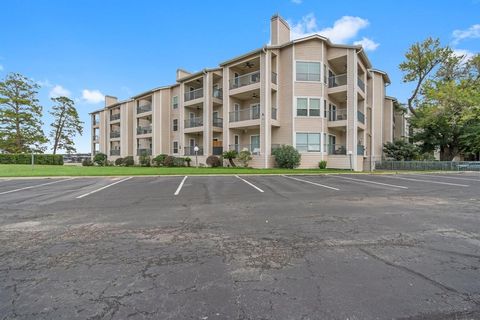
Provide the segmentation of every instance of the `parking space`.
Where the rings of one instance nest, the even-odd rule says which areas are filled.
[[[469,174],[426,174],[383,175],[361,174],[301,175],[176,176],[27,179],[0,180],[0,318],[50,318],[251,319],[391,319],[395,318],[428,319],[474,319],[480,317],[480,275],[477,270],[480,259],[480,180]]]

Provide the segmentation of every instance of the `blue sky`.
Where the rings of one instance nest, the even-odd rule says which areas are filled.
[[[349,44],[361,41],[369,49],[367,53],[374,66],[389,73],[392,83],[387,89],[388,94],[405,101],[412,87],[402,83],[398,66],[410,44],[430,36],[439,38],[460,52],[475,53],[480,52],[480,0],[433,1],[330,1],[298,0],[266,1],[155,1],[73,0],[67,1],[47,0],[19,0],[2,2],[2,26],[0,33],[0,79],[10,72],[19,72],[42,84],[39,96],[45,112],[45,131],[51,121],[46,112],[51,105],[49,95],[66,94],[75,100],[86,129],[84,135],[76,140],[78,152],[90,152],[90,121],[88,113],[103,106],[102,95],[109,94],[123,99],[155,87],[174,83],[176,69],[180,67],[192,71],[197,71],[264,45],[269,41],[269,22],[272,14],[278,13],[291,23],[296,36],[316,32],[325,34],[340,42]]]

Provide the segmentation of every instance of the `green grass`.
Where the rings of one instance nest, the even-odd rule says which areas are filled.
[[[186,175],[233,174],[314,174],[350,172],[346,170],[328,169],[277,169],[279,168],[267,169],[237,168],[209,168],[177,167],[172,168],[162,167],[87,167],[66,165],[62,166],[35,165],[33,169],[30,165],[0,165],[0,177],[7,177],[62,176],[123,176],[146,175]]]

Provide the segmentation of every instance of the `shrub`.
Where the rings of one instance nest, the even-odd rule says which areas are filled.
[[[107,166],[114,166],[115,164],[115,162],[113,161],[107,160],[105,164]]]
[[[181,157],[175,157],[174,160],[174,166],[177,167],[184,167],[185,165],[185,158]]]
[[[123,159],[123,165],[127,166],[127,167],[135,165],[134,164],[134,160],[133,156],[128,156],[124,158]]]
[[[164,161],[167,156],[166,154],[161,154],[159,155],[154,158],[153,159],[153,163],[154,161],[155,165],[159,167],[164,165]]]
[[[184,160],[186,163],[189,168],[192,160],[190,157],[185,157]]]
[[[238,159],[242,164],[244,167],[248,167],[248,164],[251,159],[252,161],[252,157],[250,151],[246,150],[242,150],[238,155]]]
[[[100,166],[105,166],[106,164],[107,159],[107,155],[103,153],[99,153],[95,154],[93,162],[97,165]]]
[[[223,157],[224,159],[228,159],[229,163],[232,167],[234,167],[236,166],[233,160],[233,159],[237,158],[237,154],[236,150],[230,150],[223,152]]]
[[[169,167],[174,167],[175,163],[175,157],[171,156],[167,156],[164,160],[164,166]]]
[[[115,165],[118,166],[122,166],[124,161],[124,159],[120,157],[115,160]]]
[[[144,167],[150,167],[151,163],[151,157],[145,152],[144,152],[140,155],[139,159],[140,165]]]
[[[218,167],[222,164],[219,158],[220,157],[218,157],[214,155],[210,155],[206,160],[206,164],[210,166],[211,167]]]
[[[82,166],[92,166],[94,165],[93,161],[89,158],[87,158],[82,161]]]
[[[323,160],[319,162],[319,168],[322,169],[326,169],[327,165],[327,161]]]
[[[383,150],[386,158],[390,160],[405,161],[415,160],[419,159],[420,155],[420,151],[419,147],[406,141],[402,140],[394,140],[396,141],[384,143]]]
[[[287,168],[292,169],[298,167],[300,164],[301,156],[297,150],[292,146],[288,145],[282,145],[282,146],[278,148],[273,151],[277,165],[281,168]]]
[[[31,154],[23,153],[25,154],[0,154],[0,164],[31,164]],[[63,155],[41,154],[34,154],[34,164],[45,165],[63,165]]]

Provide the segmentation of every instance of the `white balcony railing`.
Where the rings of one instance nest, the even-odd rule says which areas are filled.
[[[199,88],[199,89],[192,90],[184,94],[184,100],[187,101],[198,99],[203,97],[203,88]]]
[[[260,81],[260,71],[257,71],[242,75],[241,75],[230,80],[230,89],[233,89],[238,88],[252,84],[257,83]]]
[[[345,85],[347,84],[347,74],[342,74],[340,75],[330,76],[328,80],[328,87],[331,88],[332,88]]]

